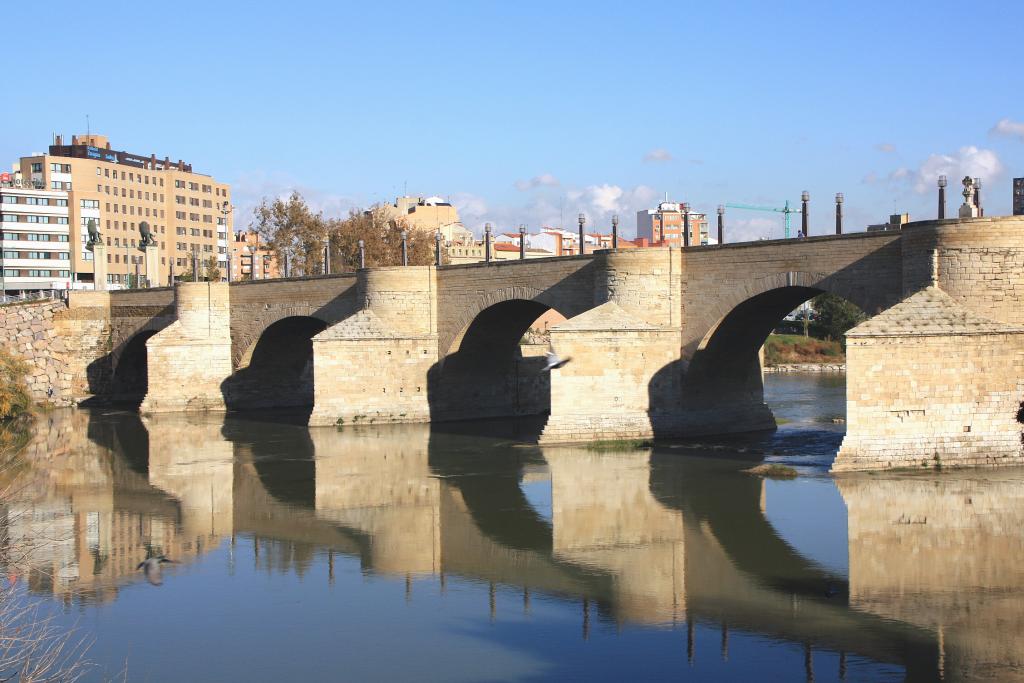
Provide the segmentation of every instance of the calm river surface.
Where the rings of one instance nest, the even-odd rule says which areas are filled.
[[[67,411],[43,416],[31,443],[1,471],[14,496],[0,512],[16,551],[6,562],[6,576],[55,613],[58,622],[94,637],[92,681],[127,670],[130,681],[324,681],[769,680],[1014,680],[1024,677],[1024,471],[829,477],[827,471],[843,435],[843,377],[781,374],[766,378],[769,401],[783,424],[776,434],[625,450],[537,447],[524,444],[541,426],[527,419],[451,425],[306,429],[296,417],[151,417],[114,409]],[[795,466],[802,475],[793,481],[764,481],[741,471],[762,458]],[[177,561],[148,582],[136,564],[160,552]]]

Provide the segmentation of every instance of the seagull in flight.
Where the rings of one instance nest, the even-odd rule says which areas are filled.
[[[162,555],[151,557],[144,560],[138,564],[137,570],[142,570],[148,582],[153,585],[158,586],[163,584],[161,565],[165,563],[177,563],[173,560],[171,560]]]
[[[554,369],[558,369],[563,367],[573,359],[567,356],[564,359],[558,356],[552,347],[549,347],[549,350],[545,352],[546,365],[540,372],[550,371]]]

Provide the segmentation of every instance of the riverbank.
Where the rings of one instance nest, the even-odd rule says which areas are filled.
[[[840,372],[845,370],[845,354],[841,342],[787,334],[774,334],[769,336],[764,345],[764,363],[766,371],[783,372],[805,371],[814,372]]]
[[[795,373],[799,372],[820,373],[845,373],[846,369],[845,363],[788,363],[770,366],[766,365],[762,370],[767,373]]]

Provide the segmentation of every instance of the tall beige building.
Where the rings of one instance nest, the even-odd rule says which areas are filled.
[[[456,207],[440,197],[435,196],[426,198],[409,196],[397,197],[393,205],[385,205],[388,211],[388,218],[394,220],[403,220],[411,230],[433,233],[440,232],[448,247],[454,244],[471,244],[474,238],[472,232],[465,228],[462,224]]]
[[[167,284],[172,276],[191,269],[191,256],[194,252],[203,263],[215,257],[223,277],[227,276],[228,238],[232,225],[232,214],[222,212],[222,207],[230,206],[230,186],[207,175],[193,172],[191,164],[114,150],[105,135],[73,135],[70,145],[65,145],[62,136],[57,136],[46,154],[38,153],[23,157],[14,166],[14,174],[23,184],[68,192],[68,216],[70,229],[72,288],[91,288],[93,283],[93,253],[86,249],[87,221],[92,218],[96,220],[106,247],[108,283],[112,288],[125,287],[135,273],[155,283]],[[139,223],[147,221],[159,248],[160,273],[146,273],[143,254],[137,246],[140,240]]]

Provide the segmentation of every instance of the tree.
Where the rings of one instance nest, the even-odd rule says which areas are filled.
[[[215,255],[210,255],[205,262],[205,269],[206,279],[210,281],[216,282],[221,281],[222,273]]]
[[[432,265],[434,261],[434,238],[432,233],[410,229],[404,220],[391,219],[385,206],[377,205],[365,211],[357,209],[351,210],[347,218],[328,221],[328,232],[331,248],[332,270],[338,272],[345,270],[354,270],[359,267],[359,252],[358,243],[361,238],[364,243],[366,267],[377,267],[402,265],[402,232],[406,230],[408,237],[408,261],[410,265]]]
[[[290,274],[311,275],[322,273],[324,268],[324,250],[327,239],[327,223],[321,212],[313,213],[300,194],[294,191],[286,201],[278,198],[268,205],[266,198],[254,210],[254,219],[249,227],[260,235],[274,252],[278,263],[282,264],[288,259]]]
[[[860,308],[846,300],[833,294],[823,293],[813,299],[812,305],[817,315],[814,325],[817,335],[842,342],[845,348],[844,334],[850,329],[866,319],[866,315]]]

